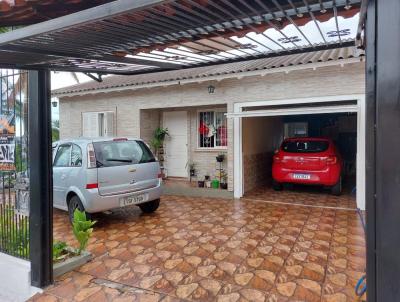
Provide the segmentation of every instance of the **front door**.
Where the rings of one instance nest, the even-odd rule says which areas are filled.
[[[166,171],[168,176],[175,177],[188,177],[187,168],[188,153],[187,140],[188,135],[187,126],[187,111],[173,111],[171,112],[163,112],[163,127],[168,128],[169,136],[167,136],[165,140],[164,155],[165,165]]]

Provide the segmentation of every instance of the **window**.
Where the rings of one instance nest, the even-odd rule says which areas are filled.
[[[74,144],[73,146],[72,144],[71,159],[71,166],[74,167],[81,167],[82,165],[82,152],[80,147]]]
[[[71,151],[71,145],[62,145],[58,148],[57,153],[54,162],[54,166],[57,167],[67,167],[70,165]]]
[[[209,111],[205,112],[199,112],[198,134],[198,148],[225,148],[227,145],[227,122],[225,114],[227,112],[219,111]]]
[[[86,112],[82,114],[82,135],[89,138],[102,137],[110,137],[114,136],[114,112]]]
[[[317,141],[309,140],[311,141],[303,140],[295,140],[297,141],[291,140],[287,141],[285,141],[282,145],[282,149],[287,152],[294,153],[314,153],[323,152],[327,150],[329,146],[329,142],[327,141]]]
[[[146,144],[141,141],[129,141],[113,141],[97,142],[93,144],[95,150],[98,167],[106,167],[137,164],[152,162],[155,162],[155,158],[149,149]]]
[[[289,123],[285,123],[284,126],[284,137],[286,138],[299,137],[307,137],[308,135],[308,123],[306,122],[293,122]]]

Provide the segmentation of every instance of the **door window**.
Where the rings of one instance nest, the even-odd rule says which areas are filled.
[[[74,167],[81,167],[82,165],[82,152],[80,147],[74,144],[72,145],[71,158],[71,166]]]
[[[71,151],[71,145],[62,145],[58,148],[57,153],[54,162],[54,166],[57,167],[67,167],[70,165]]]

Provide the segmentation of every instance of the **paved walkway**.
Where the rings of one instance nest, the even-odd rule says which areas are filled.
[[[363,274],[365,263],[364,235],[361,222],[356,211],[268,203],[256,201],[166,196],[156,214],[144,215],[136,208],[107,215],[101,215],[88,249],[95,255],[94,260],[78,269],[61,277],[41,295],[35,296],[32,301],[197,301],[267,301],[274,302],[283,301],[332,302],[357,301],[354,292],[355,283]],[[54,238],[74,242],[65,212],[55,211]]]

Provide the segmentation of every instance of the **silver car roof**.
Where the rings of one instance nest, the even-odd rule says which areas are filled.
[[[54,147],[61,144],[72,143],[78,144],[79,145],[97,142],[103,142],[112,141],[118,139],[123,139],[139,141],[143,141],[142,139],[129,137],[104,137],[92,138],[78,137],[80,138],[70,139],[66,139],[53,142],[52,146]]]

